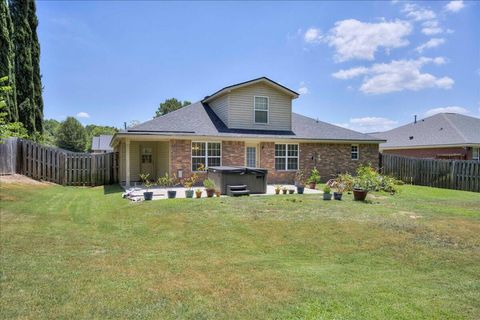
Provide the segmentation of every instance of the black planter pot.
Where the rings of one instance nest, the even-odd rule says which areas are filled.
[[[168,190],[167,193],[168,198],[171,199],[175,198],[176,196],[176,192],[178,191],[172,190]]]
[[[153,199],[153,192],[145,192],[143,193],[144,195],[144,200],[148,200],[148,201]]]
[[[295,190],[294,189],[290,189],[289,191],[288,189],[289,194],[294,194]]]
[[[334,199],[337,200],[341,200],[342,198],[342,193],[334,192]]]
[[[368,191],[369,190],[357,189],[353,189],[354,200],[357,201],[364,201],[367,195]]]
[[[186,198],[193,198],[194,190],[185,190],[185,194]]]
[[[323,193],[323,200],[331,200],[332,196],[332,194],[330,193]]]
[[[304,192],[304,188],[306,187],[302,186],[297,186],[297,193],[299,194],[303,194]]]

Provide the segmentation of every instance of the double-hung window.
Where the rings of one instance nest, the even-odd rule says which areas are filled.
[[[298,163],[299,153],[298,144],[275,144],[275,170],[298,170]]]
[[[351,159],[354,160],[358,160],[359,158],[359,149],[358,145],[351,145]]]
[[[473,147],[472,150],[472,160],[478,160],[476,161],[480,160],[480,147]]]
[[[269,103],[269,99],[270,98],[266,97],[255,96],[254,99],[254,122],[258,124],[267,124],[268,122]]]
[[[192,171],[197,171],[202,167],[206,169],[210,166],[221,166],[221,142],[192,142],[192,162]]]

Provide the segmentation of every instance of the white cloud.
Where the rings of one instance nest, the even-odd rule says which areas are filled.
[[[436,20],[430,20],[422,23],[422,27],[421,31],[426,35],[433,35],[438,34],[443,32],[443,30],[439,25],[438,21]]]
[[[309,93],[309,90],[305,83],[306,82],[301,82],[300,84],[300,88],[298,89],[298,93],[300,94],[304,94],[304,95]]]
[[[305,32],[304,37],[305,42],[310,43],[317,43],[321,41],[323,37],[323,36],[320,29],[314,28],[310,28]]]
[[[446,107],[432,108],[425,112],[425,117],[427,117],[440,113],[451,113],[468,114],[469,112],[467,109],[459,106],[448,106]]]
[[[445,6],[445,10],[451,12],[457,12],[461,10],[465,6],[463,2],[463,1],[459,0],[461,1],[451,1],[446,5]]]
[[[80,112],[76,114],[76,117],[81,118],[90,118],[90,115],[86,112]]]
[[[360,75],[363,75],[369,72],[369,69],[365,67],[355,67],[357,68],[353,68],[345,70],[343,69],[337,72],[332,74],[333,77],[344,80],[349,79],[356,77]]]
[[[406,15],[406,16],[416,21],[429,20],[434,19],[436,18],[436,14],[432,10],[426,9],[422,7],[417,5],[418,4],[406,3],[402,11],[407,14]]]
[[[379,117],[363,117],[361,118],[351,118],[348,123],[342,123],[337,125],[350,129],[362,132],[373,132],[390,130],[398,124],[398,122],[387,118]]]
[[[426,49],[433,48],[445,43],[445,39],[443,38],[433,38],[428,41],[422,44],[415,49],[417,52],[421,53]]]
[[[328,36],[324,39],[330,47],[334,47],[336,51],[335,58],[337,62],[346,61],[352,59],[360,59],[373,60],[377,50],[382,47],[386,49],[396,48],[405,46],[409,44],[408,40],[404,38],[412,32],[412,25],[408,22],[399,20],[390,22],[385,21],[377,23],[366,23],[353,19],[349,19],[335,22],[335,27],[330,30]]]
[[[430,73],[421,73],[421,68],[426,64],[432,63],[438,65],[444,64],[447,61],[442,57],[433,58],[421,57],[415,60],[394,60],[389,63],[374,64],[370,68],[362,67],[358,67],[340,71],[331,75],[339,79],[350,79],[361,75],[365,75],[359,90],[368,94],[379,94],[409,90],[416,91],[427,88],[434,88],[449,89],[454,85],[454,80],[448,77],[438,78]]]

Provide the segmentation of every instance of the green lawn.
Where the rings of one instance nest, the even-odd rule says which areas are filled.
[[[242,198],[182,199],[136,203],[123,200],[118,187],[94,188],[2,184],[1,189],[1,318],[87,318],[211,319],[215,318],[244,319],[478,319],[480,315],[480,194],[405,185],[396,197],[381,194],[369,195],[369,203],[355,203],[348,194],[343,201],[321,201],[319,195],[288,195]]]

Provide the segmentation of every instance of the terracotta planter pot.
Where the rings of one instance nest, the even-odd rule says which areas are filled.
[[[221,196],[221,192],[219,191],[215,191],[215,193],[216,197],[220,197]]]
[[[202,192],[203,191],[198,191],[200,192],[195,192],[196,198],[201,198]]]
[[[364,201],[366,198],[368,191],[369,190],[357,189],[353,189],[354,199],[356,201]]]
[[[215,195],[215,190],[213,189],[208,189],[206,190],[207,196],[208,197],[213,197],[214,193]]]
[[[309,184],[309,188],[312,189],[316,189],[316,183],[314,182],[310,182]]]

